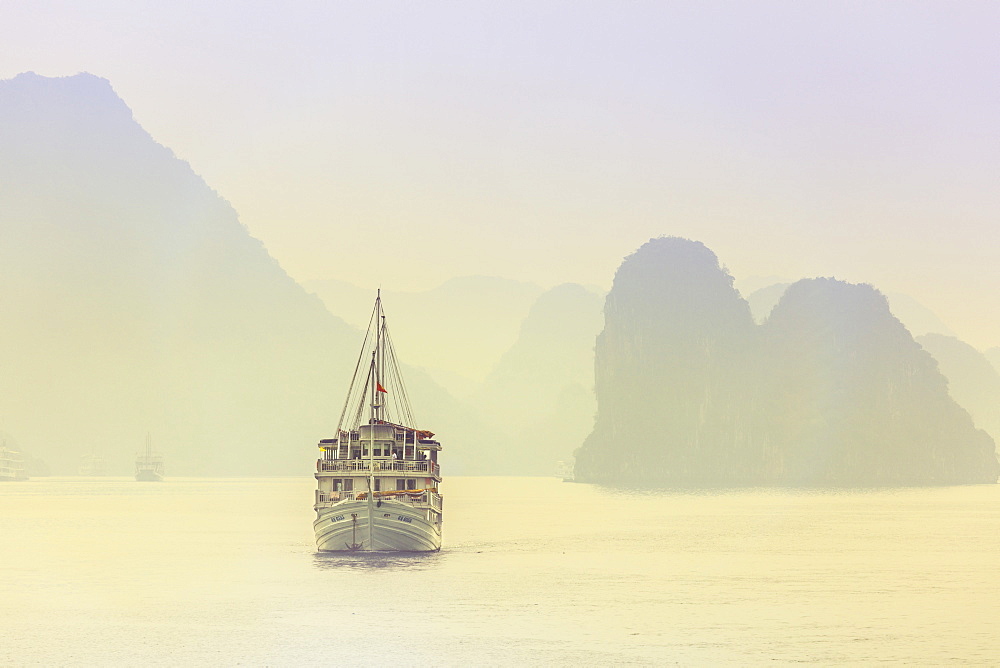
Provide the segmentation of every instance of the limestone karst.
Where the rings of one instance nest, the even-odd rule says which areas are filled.
[[[711,252],[700,243],[676,238],[653,239],[622,263],[606,301],[604,330],[598,338],[596,355],[598,414],[596,427],[578,452],[576,474],[580,480],[618,484],[694,486],[763,485],[873,486],[996,482],[998,467],[994,442],[948,394],[947,382],[934,361],[890,311],[885,297],[871,286],[850,284],[830,278],[802,280],[789,286],[763,325],[754,325],[747,302],[732,288],[732,279]]]
[[[734,279],[720,266],[715,255],[700,243],[674,238],[653,239],[624,261],[606,298],[604,331],[597,337],[595,363],[598,410],[595,428],[576,456],[576,474],[580,480],[673,484],[714,484],[729,481],[752,433],[745,428],[756,333],[749,307],[732,285]]]
[[[949,396],[947,382],[933,359],[890,312],[886,298],[871,286],[850,284],[828,278],[802,280],[790,286],[762,328],[762,432],[766,439],[766,481],[782,484],[862,486],[940,484],[995,482],[998,470],[994,444],[989,435],[975,427],[968,413]]]

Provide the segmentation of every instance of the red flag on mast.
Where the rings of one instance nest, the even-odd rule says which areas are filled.
[[[377,391],[380,392],[387,393],[387,391],[381,384],[377,382]]]

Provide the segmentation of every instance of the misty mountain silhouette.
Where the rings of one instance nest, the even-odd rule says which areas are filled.
[[[890,309],[894,316],[898,318],[915,337],[930,333],[954,336],[953,332],[946,326],[934,312],[908,295],[897,293],[889,293],[885,295],[890,304]],[[756,322],[763,323],[769,315],[791,283],[777,283],[754,290],[746,297]]]
[[[810,485],[865,486],[996,482],[999,468],[993,441],[952,398],[936,363],[889,310],[885,297],[872,287],[828,279],[804,279],[789,286],[763,325],[755,325],[748,305],[732,287],[732,278],[721,268],[715,255],[700,243],[676,238],[650,240],[621,265],[605,306],[605,325],[596,349],[598,412],[596,427],[577,454],[577,478],[606,483],[692,486],[745,485]]]
[[[994,347],[987,350],[983,353],[987,359],[1000,374],[1000,347]]]
[[[791,283],[776,283],[756,290],[747,295],[746,299],[756,322],[761,324],[765,321],[779,301]]]
[[[591,430],[596,409],[593,391],[593,350],[595,337],[602,327],[600,295],[577,284],[564,284],[547,291],[539,297],[522,323],[517,340],[469,400],[482,414],[503,422],[498,427],[512,435],[505,449],[508,455],[506,472],[552,475],[556,461],[570,459],[574,451]]]
[[[238,220],[235,210],[167,149],[154,141],[139,125],[106,80],[87,74],[52,79],[28,73],[0,83],[0,258],[0,296],[6,313],[0,336],[0,409],[4,425],[20,434],[28,449],[47,460],[55,473],[75,472],[80,454],[98,446],[115,472],[127,473],[147,431],[165,455],[170,474],[286,474],[307,472],[316,439],[329,430],[343,391],[338,382],[349,374],[358,339],[355,331],[294,282]]]
[[[917,337],[917,342],[935,358],[942,373],[948,380],[949,392],[958,404],[968,411],[977,426],[986,431],[996,440],[1000,437],[1000,374],[983,353],[955,337],[938,334],[927,334]]]
[[[422,368],[411,375],[431,379],[462,400],[441,398],[463,416],[459,433],[467,433],[480,446],[492,439],[497,447],[478,447],[474,458],[460,460],[462,471],[496,474],[553,474],[556,461],[569,459],[591,428],[596,407],[593,392],[593,344],[601,325],[601,299],[595,291],[576,284],[566,284],[544,291],[532,284],[497,277],[470,276],[454,278],[431,290],[416,292],[382,291],[384,303],[392,307],[394,336],[406,358]],[[303,285],[320,296],[331,311],[365,318],[370,292],[340,280],[309,281]],[[477,436],[471,433],[471,424],[482,425]],[[439,392],[429,392],[429,396],[441,397]]]
[[[49,461],[53,473],[75,473],[81,455],[97,450],[108,461],[110,474],[130,473],[134,457],[151,431],[156,449],[165,455],[169,475],[304,475],[312,469],[317,439],[332,434],[361,340],[360,333],[291,279],[239,221],[236,212],[186,164],[144,132],[107,80],[88,74],[54,79],[27,73],[0,83],[0,294],[6,312],[0,338],[0,425],[20,434],[29,451]],[[423,351],[477,361],[486,371],[516,338],[518,324],[541,289],[530,284],[483,277],[451,280],[426,296],[384,294],[401,358],[410,365],[407,376],[419,426],[435,429],[446,444],[448,472],[487,472],[502,456],[502,437],[426,373],[414,368]],[[369,316],[375,293],[355,288],[341,307],[360,323]],[[494,350],[492,360],[478,354],[482,349]]]
[[[383,300],[393,315],[395,337],[399,342],[401,355],[411,364],[424,367],[432,377],[459,394],[469,390],[484,379],[504,352],[513,345],[518,335],[518,327],[542,291],[537,285],[498,277],[469,276],[453,278],[430,290],[416,291],[382,290]],[[319,280],[304,283],[305,288],[316,293],[334,314],[356,313],[358,320],[348,320],[359,327],[365,327],[370,310],[371,292],[341,281]]]
[[[0,428],[19,435],[24,450],[48,462],[53,473],[75,472],[81,454],[100,451],[114,473],[127,473],[147,431],[167,458],[169,474],[300,474],[311,469],[316,439],[332,432],[359,343],[359,333],[330,310],[366,316],[372,296],[334,282],[312,284],[331,308],[296,284],[239,221],[235,211],[181,160],[146,134],[106,80],[87,74],[52,79],[28,73],[0,83],[0,299],[5,311],[0,336]],[[596,343],[597,421],[578,454],[577,473],[584,480],[648,484],[921,484],[996,480],[994,443],[952,399],[933,359],[892,316],[880,292],[825,278],[790,285],[760,327],[713,253],[699,242],[658,238],[626,258],[605,301],[605,326]],[[451,280],[433,291],[385,295],[402,359],[427,368],[408,375],[417,415],[446,441],[450,471],[544,473],[590,423],[588,355],[599,323],[592,293],[573,285],[545,292],[533,285],[486,276]]]

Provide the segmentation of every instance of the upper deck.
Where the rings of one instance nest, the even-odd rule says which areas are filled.
[[[440,468],[437,462],[437,456],[442,447],[439,442],[432,439],[433,433],[414,429],[375,419],[369,424],[362,425],[356,430],[340,431],[338,437],[321,440],[318,445],[324,456],[317,461],[317,475],[390,475],[397,472],[422,473],[441,481]]]
[[[432,438],[434,434],[429,431],[415,429],[375,419],[373,423],[360,425],[358,429],[350,430],[341,430],[338,437],[320,440],[318,447],[325,450],[339,448],[344,451],[352,447],[358,447],[375,442],[375,447],[385,444],[398,448],[404,447],[438,451],[442,449],[440,443]]]
[[[336,459],[317,459],[317,474],[344,474],[367,475],[371,473],[376,475],[383,474],[387,476],[397,473],[423,473],[440,481],[440,466],[434,461],[414,461],[387,459],[383,458],[374,460],[366,459],[340,460]]]

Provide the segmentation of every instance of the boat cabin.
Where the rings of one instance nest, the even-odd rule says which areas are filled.
[[[353,430],[342,430],[336,438],[322,439],[318,444],[323,456],[317,462],[317,477],[319,484],[316,503],[335,502],[343,499],[364,497],[369,489],[368,477],[372,476],[373,492],[382,498],[405,499],[416,506],[431,503],[428,494],[437,495],[441,476],[437,458],[442,445],[433,438],[433,433],[376,419]]]
[[[431,461],[436,463],[441,446],[439,442],[432,439],[433,433],[377,420],[370,424],[361,425],[357,430],[341,431],[338,438],[324,439],[320,441],[319,445],[325,461],[371,459],[382,460]]]

